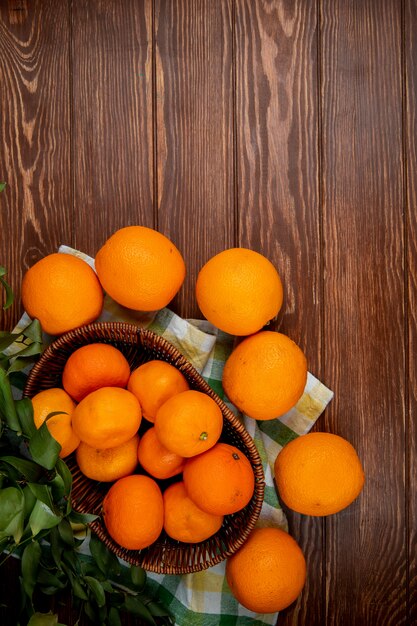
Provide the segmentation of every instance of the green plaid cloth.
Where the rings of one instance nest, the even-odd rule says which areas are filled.
[[[178,626],[221,626],[246,625],[259,626],[276,623],[278,614],[255,614],[242,607],[230,593],[225,577],[225,562],[201,572],[187,575],[159,575],[148,572],[148,581],[152,591],[172,613]],[[224,395],[221,382],[224,364],[234,345],[234,337],[219,330],[204,320],[184,320],[166,308],[154,314],[137,313],[121,307],[106,296],[103,312],[98,321],[124,321],[136,324],[154,331],[168,340],[192,363],[218,395],[224,399],[232,410],[237,413],[236,408],[228,402]],[[277,455],[285,444],[298,436],[308,432],[333,397],[333,393],[309,372],[304,394],[295,407],[279,419],[259,422],[245,416],[241,416],[246,428],[254,440],[263,463],[266,484],[264,502],[257,526],[275,526],[288,530],[286,518],[279,504],[273,481],[273,465]],[[66,246],[60,246],[59,252],[77,255],[94,268],[94,260],[82,253]],[[30,321],[25,313],[17,327],[25,327]],[[88,554],[88,540],[82,547]]]

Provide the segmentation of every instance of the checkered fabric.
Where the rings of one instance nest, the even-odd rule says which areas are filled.
[[[229,591],[225,577],[225,562],[201,572],[187,575],[159,575],[148,572],[148,584],[154,593],[172,613],[178,626],[221,626],[246,625],[257,626],[276,624],[278,614],[257,615],[247,610],[236,601]],[[224,364],[234,345],[234,337],[222,332],[204,320],[184,320],[168,309],[164,309],[154,314],[137,313],[121,307],[106,296],[103,312],[98,321],[124,321],[145,327],[161,335],[169,341],[192,363],[218,395],[224,399],[232,410],[237,414],[237,410],[224,396],[221,381]],[[257,526],[276,526],[287,530],[287,522],[278,500],[273,481],[273,465],[277,455],[285,444],[298,436],[308,432],[333,397],[333,393],[309,372],[304,394],[295,407],[279,419],[259,422],[245,416],[241,416],[246,428],[254,440],[263,463],[266,484],[264,502]],[[94,261],[86,255],[66,246],[61,246],[58,252],[76,255],[86,261],[94,268]],[[25,327],[30,320],[25,313],[17,327]],[[88,541],[83,544],[83,551],[88,552]],[[46,344],[51,339],[46,337]]]

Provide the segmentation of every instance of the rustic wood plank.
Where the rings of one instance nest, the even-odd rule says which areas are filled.
[[[123,0],[73,0],[72,30],[73,96],[73,135],[74,201],[75,213],[74,222],[75,242],[77,247],[94,256],[106,238],[117,229],[132,224],[154,226],[153,191],[152,69],[152,0]]]
[[[232,29],[230,0],[155,0],[155,72],[158,229],[173,240],[184,256],[187,268],[187,276],[183,287],[171,306],[184,316],[201,317],[195,298],[195,283],[199,269],[213,255],[234,244],[233,143],[232,101],[233,95],[232,68]]]
[[[417,491],[417,425],[415,417],[417,413],[417,365],[416,361],[417,347],[417,191],[417,4],[416,0],[406,0],[404,13],[405,39],[405,85],[406,89],[405,112],[406,181],[407,206],[406,223],[407,262],[408,318],[408,353],[407,364],[409,371],[408,419],[406,425],[408,432],[408,484],[407,503],[409,508],[408,515],[409,595],[408,599],[409,607],[408,624],[417,624],[417,504],[415,495]]]
[[[238,0],[236,5],[236,110],[237,146],[237,202],[239,221],[239,245],[252,248],[266,255],[275,264],[283,279],[285,293],[280,329],[289,335],[305,350],[311,371],[320,376],[321,324],[320,219],[319,206],[317,31],[316,3],[300,1],[295,2]],[[279,624],[307,624],[311,626],[323,624],[322,598],[323,555],[321,549],[323,538],[323,524],[321,520],[307,518],[288,512],[291,533],[299,542],[306,556],[308,567],[308,581],[301,597],[296,604],[280,614]]]
[[[406,624],[406,537],[404,466],[405,435],[404,430],[404,321],[402,132],[401,3],[391,1],[321,0],[322,28],[322,79],[321,104],[323,115],[323,204],[325,335],[325,379],[335,391],[335,399],[327,413],[326,428],[352,441],[363,461],[367,480],[364,491],[358,500],[346,510],[326,520],[326,625],[371,624],[398,626]]]
[[[26,2],[14,0],[0,0],[0,180],[9,183],[6,189],[0,196],[0,234],[1,264],[6,266],[16,295],[15,306],[2,316],[2,328],[11,328],[17,320],[22,310],[20,303],[20,285],[23,272],[43,256],[55,251],[62,238],[72,243],[72,211],[70,165],[69,11],[67,2],[63,2],[58,12],[54,0]]]

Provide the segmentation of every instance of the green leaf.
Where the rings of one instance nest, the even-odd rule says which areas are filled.
[[[23,369],[32,361],[34,356],[41,354],[42,350],[42,343],[35,342],[27,346],[14,355],[10,365],[7,371],[10,375],[10,373],[19,371]]]
[[[101,571],[109,576],[114,575],[118,575],[120,571],[120,564],[116,556],[108,550],[102,541],[92,532],[89,545],[91,554]]]
[[[11,345],[18,339],[22,336],[22,333],[6,333],[2,338],[0,341],[0,352],[2,352],[8,348]]]
[[[122,626],[122,623],[120,618],[120,614],[117,608],[115,607],[110,607],[110,609],[108,615],[108,622],[109,626]]]
[[[72,475],[67,465],[62,459],[58,458],[56,464],[56,470],[61,477],[63,481],[64,491],[63,495],[69,498],[71,493],[72,485]],[[69,508],[67,512],[69,513],[70,507],[70,500],[69,502]]]
[[[61,450],[61,446],[51,435],[47,426],[47,422],[45,421],[32,437],[29,443],[29,449],[34,461],[38,463],[43,467],[49,470],[54,468]]]
[[[38,572],[37,581],[39,584],[44,585],[52,586],[58,589],[64,589],[67,583],[62,580],[56,575],[49,571],[41,567]]]
[[[15,487],[7,487],[7,488],[0,490],[0,540],[6,537],[12,536],[17,544],[20,540],[23,533],[24,513],[25,501],[23,492]]]
[[[1,184],[0,182],[0,192],[4,191],[5,188],[7,184],[6,182],[2,182]]]
[[[73,594],[78,598],[84,601],[88,601],[88,595],[81,584],[77,578],[73,577],[71,581],[72,591],[73,589]]]
[[[64,546],[62,542],[58,531],[56,527],[51,529],[50,533],[51,551],[51,555],[55,564],[58,569],[61,569],[62,565],[62,554],[64,550]]]
[[[50,613],[45,614],[37,612],[32,615],[27,625],[28,626],[59,626],[58,621],[58,616],[54,614]]]
[[[42,471],[37,464],[27,459],[20,457],[8,456],[0,457],[0,462],[4,463],[13,467],[27,480],[31,481],[35,481],[39,479],[42,473]]]
[[[36,584],[38,571],[42,552],[41,553],[41,548],[38,542],[34,541],[27,545],[23,552],[22,557],[21,567],[23,582],[23,586],[26,593],[31,601]]]
[[[9,379],[7,374],[4,369],[0,366],[0,394],[1,408],[8,425],[10,429],[17,432],[21,432],[21,427],[18,418],[13,397]]]
[[[67,519],[63,518],[58,527],[58,531],[63,542],[72,547],[74,547],[74,536],[73,531],[70,524]]]
[[[97,624],[97,615],[95,610],[93,606],[90,602],[86,602],[84,605],[84,610],[87,616],[93,623],[93,624]]]
[[[50,488],[49,486],[43,484],[33,483],[28,483],[28,486],[37,499],[41,501],[45,504],[50,508],[53,509],[54,505]]]
[[[49,482],[49,486],[51,487],[53,496],[55,502],[60,502],[64,496],[65,490],[64,482],[61,476],[57,472],[54,477]]]
[[[43,502],[41,500],[37,500],[30,516],[29,521],[29,525],[34,536],[35,536],[42,530],[50,529],[59,524],[62,518],[62,515],[57,515]]]
[[[9,379],[12,386],[21,391],[23,391],[25,387],[27,380],[27,374],[24,373],[20,371],[18,372],[13,372],[9,374]]]
[[[155,601],[151,601],[146,604],[147,607],[154,617],[171,617],[169,612],[163,607]]]
[[[87,525],[91,523],[96,520],[99,516],[97,515],[80,513],[76,511],[72,510],[68,517],[69,521],[75,524],[80,524]]]
[[[26,520],[30,515],[37,500],[30,488],[26,485],[23,490],[24,498],[25,501],[24,506],[24,519]]]
[[[34,319],[28,326],[24,328],[22,332],[24,336],[30,339],[36,343],[42,343],[42,330],[41,325],[38,319]]]
[[[140,599],[138,596],[126,595],[124,602],[122,606],[130,613],[143,619],[147,622],[151,624],[156,626],[156,622],[153,618],[151,613]]]
[[[100,583],[97,579],[90,576],[85,576],[84,578],[91,590],[94,598],[98,606],[99,607],[103,607],[106,603],[106,598],[105,593]]]
[[[15,405],[18,417],[24,434],[31,438],[35,434],[37,430],[33,418],[33,406],[31,400],[27,398],[26,398],[15,401]]]
[[[4,306],[3,304],[3,309],[5,310],[11,306],[13,302],[14,298],[14,295],[11,286],[5,281],[3,277],[0,277],[0,282],[2,285],[6,293],[6,300]]]
[[[40,354],[42,351],[42,344],[38,342],[34,342],[29,345],[28,345],[18,352],[16,356],[19,358],[32,356]],[[9,370],[13,371],[10,367]]]
[[[133,585],[139,590],[141,590],[145,587],[146,581],[146,571],[142,568],[138,566],[131,565],[130,572]]]

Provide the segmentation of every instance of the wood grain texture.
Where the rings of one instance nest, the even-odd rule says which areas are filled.
[[[408,481],[407,490],[408,519],[409,591],[408,602],[409,624],[417,624],[417,463],[417,363],[416,359],[417,351],[417,4],[416,0],[406,0],[404,9],[404,31],[405,89],[405,116],[406,184],[407,207],[406,218],[406,252],[408,303],[408,352],[406,356],[409,376],[408,395],[408,419],[406,423],[408,434],[408,470],[407,475]]]
[[[75,212],[74,221],[75,243],[77,247],[94,256],[107,237],[120,227],[135,224],[154,227],[153,192],[152,68],[152,0],[72,0],[73,130],[74,204]]]
[[[12,326],[21,314],[20,285],[23,272],[43,256],[55,251],[62,238],[72,243],[72,225],[70,163],[69,41],[70,37],[68,4],[63,2],[59,13],[53,0],[36,0],[29,2],[0,0],[0,178],[9,184],[0,198],[0,236],[1,264],[7,267],[16,296],[15,305],[4,315],[2,328]]]
[[[389,1],[321,0],[322,60],[321,105],[322,109],[323,203],[325,335],[325,380],[335,392],[335,398],[326,416],[327,429],[351,440],[363,462],[367,478],[364,491],[354,504],[326,521],[326,625],[331,626],[365,624],[383,626],[406,625],[406,561],[404,385],[405,381],[404,352],[405,348],[403,238],[401,3]]]
[[[187,276],[184,285],[172,306],[185,317],[201,317],[195,298],[195,284],[198,271],[209,258],[224,249],[234,245],[233,138],[232,102],[233,98],[232,67],[232,27],[231,4],[230,0],[155,0],[155,64],[156,130],[158,227],[161,232],[172,238],[183,254],[187,268]]]
[[[283,280],[285,296],[279,328],[290,336],[305,350],[311,371],[320,374],[321,321],[319,185],[318,151],[317,19],[316,3],[300,2],[238,0],[236,4],[236,57],[237,199],[239,222],[239,245],[252,248],[266,255],[276,266]],[[288,512],[291,533],[299,542],[306,556],[308,567],[308,581],[301,597],[296,604],[280,614],[279,624],[305,624],[321,626],[323,621],[321,580],[323,576],[322,521],[307,518]]]

